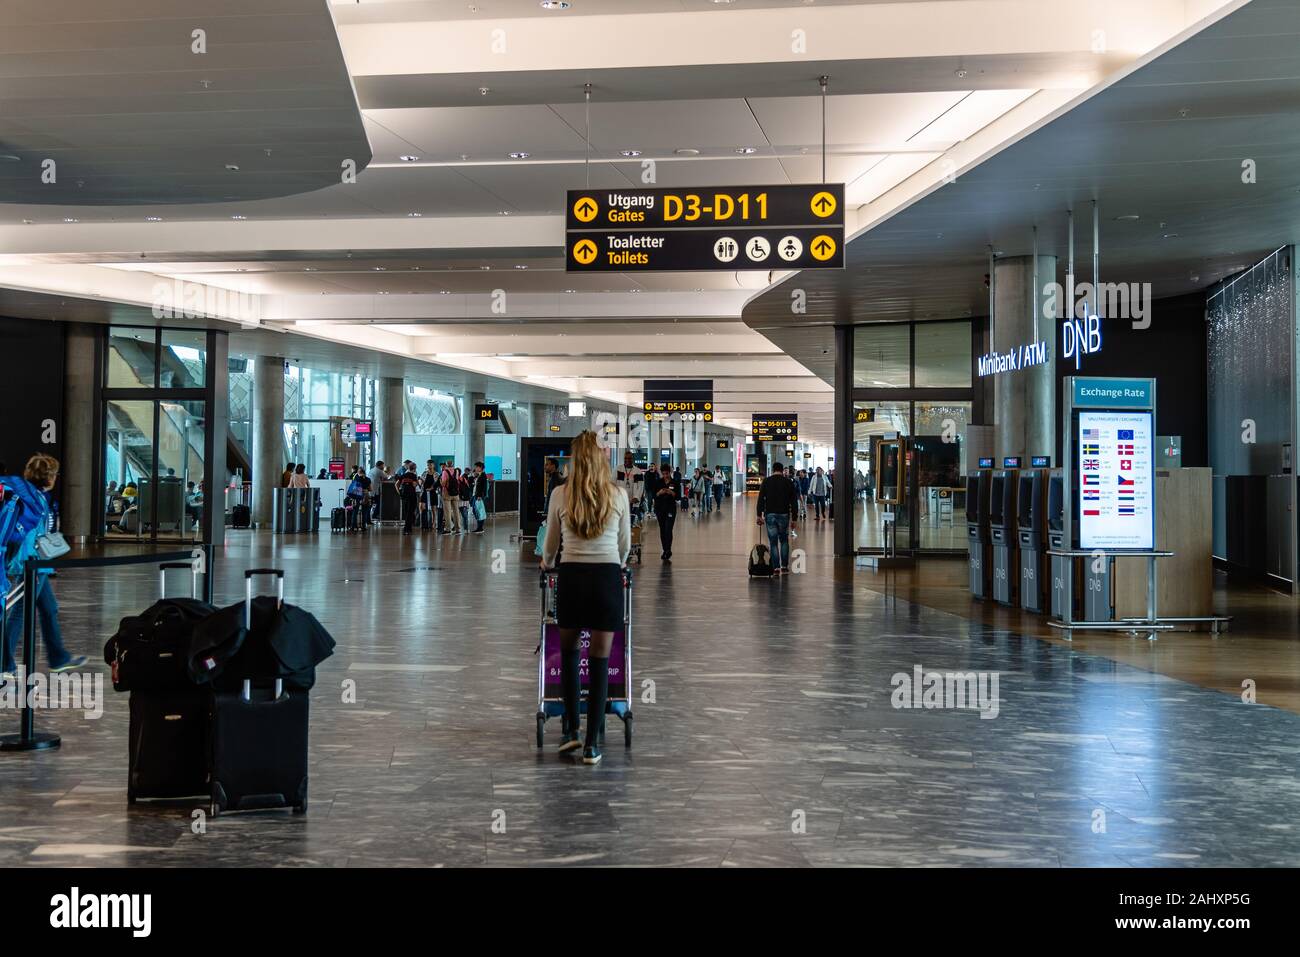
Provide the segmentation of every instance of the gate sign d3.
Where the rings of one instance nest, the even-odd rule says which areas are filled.
[[[566,211],[566,270],[570,272],[619,272],[844,268],[844,184],[788,185],[683,189],[657,187],[620,190],[569,190]]]

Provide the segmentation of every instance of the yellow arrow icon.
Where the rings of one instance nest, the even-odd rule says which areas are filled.
[[[590,197],[584,196],[578,198],[575,202],[573,209],[574,214],[577,219],[584,223],[590,222],[597,216],[599,209],[598,203]]]
[[[819,235],[812,240],[809,247],[812,254],[818,261],[824,262],[832,258],[835,254],[837,246],[835,242],[831,237],[824,235]]]
[[[589,264],[595,260],[598,254],[597,246],[592,240],[584,238],[577,243],[573,250],[574,259],[580,264],[585,265]]]
[[[832,193],[825,191],[818,191],[812,198],[810,202],[810,207],[813,214],[821,218],[824,218],[831,215],[836,211],[837,205],[837,201]]]

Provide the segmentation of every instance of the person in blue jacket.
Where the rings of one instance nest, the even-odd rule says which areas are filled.
[[[56,458],[38,453],[28,460],[22,477],[12,476],[0,478],[13,521],[4,542],[5,589],[8,594],[22,579],[23,563],[36,552],[36,539],[46,533],[49,507],[46,494],[54,488],[60,466]],[[87,656],[72,656],[64,646],[58,620],[58,607],[48,570],[41,570],[37,577],[35,607],[51,673],[72,670],[87,663]],[[0,685],[11,680],[16,669],[15,658],[17,643],[22,631],[24,597],[6,610],[5,630],[0,667]],[[26,666],[30,672],[33,663],[27,661]]]

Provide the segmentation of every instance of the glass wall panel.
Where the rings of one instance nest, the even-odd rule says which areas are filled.
[[[854,359],[853,372],[854,386],[859,388],[882,387],[906,387],[910,385],[910,365],[911,361],[910,328],[907,323],[857,325],[853,331],[853,345]]]
[[[915,324],[915,385],[922,388],[945,387],[971,387],[972,366],[970,321],[957,322],[925,322]]]
[[[854,451],[853,458],[855,499],[854,508],[857,548],[880,549],[883,545],[884,513],[891,508],[895,515],[897,548],[909,548],[910,532],[909,528],[910,514],[907,499],[908,478],[905,458],[900,454],[898,442],[884,437],[893,434],[906,437],[911,434],[911,415],[909,401],[860,401],[854,403]],[[869,415],[870,422],[857,421]]]
[[[161,333],[160,388],[202,388],[206,381],[206,333],[201,330],[178,330],[164,329]]]
[[[966,547],[964,476],[966,472],[966,434],[971,412],[971,402],[917,403],[915,407],[916,434],[913,438],[912,459],[917,481],[917,517],[920,547],[924,549],[961,549]]]
[[[155,387],[156,371],[155,347],[157,330],[144,328],[114,327],[109,329],[105,381],[107,388],[151,389]]]
[[[203,501],[202,486],[205,476],[203,455],[206,428],[205,403],[198,401],[161,401],[159,405],[158,503],[157,526],[160,536],[190,538],[196,535]]]
[[[140,486],[151,479],[154,461],[153,439],[155,404],[152,400],[105,402],[105,443],[104,456],[106,484],[105,533],[111,536],[140,537],[144,528],[139,516]]]

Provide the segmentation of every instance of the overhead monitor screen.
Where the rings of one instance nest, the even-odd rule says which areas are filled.
[[[1154,468],[1152,418],[1151,412],[1083,411],[1078,416],[1078,504],[1080,548],[1147,550],[1155,547],[1154,520]]]

